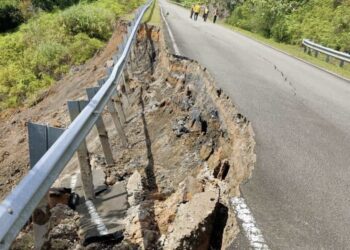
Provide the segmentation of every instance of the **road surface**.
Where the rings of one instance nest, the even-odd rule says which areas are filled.
[[[240,111],[251,120],[256,134],[258,160],[251,180],[242,186],[242,193],[270,249],[350,249],[350,83],[334,76],[218,25],[203,22],[201,17],[197,22],[190,19],[188,10],[161,0],[162,6],[179,51],[183,55],[197,60],[209,69],[219,85],[229,94]]]

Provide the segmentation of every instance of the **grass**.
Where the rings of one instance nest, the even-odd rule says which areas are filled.
[[[122,15],[129,13],[138,6],[142,4],[142,0],[99,0],[73,6],[64,10],[58,10],[51,12],[39,12],[25,23],[21,25],[14,31],[0,34],[0,111],[5,109],[19,106],[25,104],[31,105],[36,99],[38,94],[44,90],[54,82],[60,79],[69,72],[70,68],[74,65],[79,65],[84,63],[103,47],[110,37],[114,29],[116,20]]]
[[[157,0],[153,1],[152,5],[147,11],[144,16],[143,21],[143,23],[152,24],[150,25],[160,26],[161,22],[160,6],[159,5]]]
[[[320,53],[317,58],[315,56],[304,53],[304,49],[300,46],[295,45],[291,45],[277,42],[272,39],[266,38],[258,34],[232,26],[223,22],[218,22],[225,27],[262,43],[282,51],[287,53],[290,55],[306,61],[314,65],[341,76],[345,78],[350,79],[350,64],[345,64],[343,68],[339,67],[339,60],[335,59],[336,58],[331,58],[329,62],[326,62],[326,56]]]

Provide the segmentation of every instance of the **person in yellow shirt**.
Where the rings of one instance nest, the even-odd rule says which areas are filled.
[[[194,4],[192,4],[191,7],[190,17],[192,20],[194,13]]]
[[[197,21],[199,13],[200,13],[201,7],[198,3],[196,4],[195,5],[193,9],[194,13],[194,20]]]

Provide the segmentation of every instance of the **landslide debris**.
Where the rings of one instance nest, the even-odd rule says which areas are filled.
[[[230,203],[230,197],[239,195],[239,185],[250,177],[255,163],[253,131],[250,122],[236,110],[229,97],[217,86],[207,70],[194,61],[186,58],[168,54],[161,30],[155,26],[143,25],[138,34],[135,47],[132,51],[130,61],[125,72],[128,88],[128,100],[124,100],[124,107],[127,118],[124,128],[129,142],[129,147],[124,147],[117,135],[110,138],[116,164],[110,167],[100,163],[94,164],[104,169],[106,176],[106,185],[112,185],[119,181],[125,184],[128,195],[129,208],[124,219],[124,239],[121,243],[97,241],[86,246],[80,245],[79,234],[64,235],[61,231],[75,229],[77,217],[67,226],[55,227],[50,232],[48,241],[51,247],[55,246],[69,249],[226,249],[233,241],[239,230],[233,209]],[[56,235],[60,235],[61,243],[56,242]]]

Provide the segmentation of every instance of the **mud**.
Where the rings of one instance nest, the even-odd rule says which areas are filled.
[[[230,197],[239,195],[239,186],[251,176],[255,162],[254,145],[254,134],[249,121],[238,112],[227,95],[216,86],[215,82],[206,69],[193,60],[168,54],[161,30],[157,27],[143,25],[140,30],[126,71],[129,101],[123,103],[127,119],[124,127],[130,146],[125,148],[116,134],[110,138],[116,164],[107,167],[100,155],[100,149],[92,152],[100,161],[94,162],[95,167],[102,167],[106,174],[106,185],[112,185],[117,181],[125,182],[129,197],[129,208],[125,222],[124,241],[118,245],[111,243],[95,243],[83,248],[77,241],[65,249],[223,249],[231,244],[239,230],[234,213],[229,202]],[[8,133],[21,133],[13,141],[7,140],[9,147],[3,142],[9,154],[3,153],[1,169],[1,181],[9,179],[10,183],[3,185],[8,191],[26,171],[28,158],[21,159],[19,152],[26,155],[25,121],[31,119],[53,123],[60,126],[68,126],[68,120],[64,105],[66,98],[76,99],[83,95],[82,88],[93,85],[97,79],[104,77],[105,63],[113,50],[108,48],[85,66],[85,70],[49,90],[47,96],[34,107],[6,116],[0,126],[7,128]],[[108,46],[115,47],[119,38],[116,34]],[[11,178],[11,166],[16,173]],[[14,124],[14,132],[10,129],[12,120]],[[22,143],[16,143],[20,138],[24,138]],[[6,133],[2,132],[0,136],[5,137]],[[51,103],[52,107],[45,109]]]

